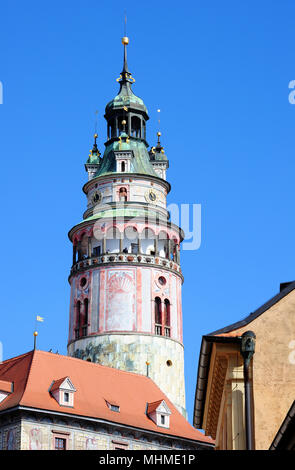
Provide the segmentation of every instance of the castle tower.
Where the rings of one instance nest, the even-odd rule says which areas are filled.
[[[120,88],[118,95],[106,105],[105,116],[107,123],[107,139],[102,159],[95,140],[85,167],[88,174],[88,181],[82,188],[87,197],[87,209],[83,216],[83,220],[70,230],[69,237],[73,245],[73,263],[69,278],[71,289],[68,355],[116,368],[150,376],[185,416],[184,360],[183,347],[181,293],[183,278],[181,271],[179,251],[183,236],[182,230],[170,221],[166,205],[166,198],[171,186],[166,180],[168,161],[158,135],[158,144],[149,151],[146,139],[146,123],[149,118],[146,106],[132,91],[133,78],[127,66],[127,50],[128,38],[124,37],[122,41],[124,48],[123,69],[119,78]]]

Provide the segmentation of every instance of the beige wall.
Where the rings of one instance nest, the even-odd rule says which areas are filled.
[[[239,336],[248,330],[252,330],[256,335],[256,346],[253,361],[253,390],[255,430],[255,449],[260,450],[268,450],[295,398],[295,289],[246,326],[234,332]],[[231,386],[228,379],[231,375],[235,375],[234,364],[229,361],[226,380],[223,385],[223,400],[220,406],[217,433],[218,443],[222,448],[222,442],[225,442],[224,430],[225,416],[232,412],[234,421],[243,417],[244,411],[237,404],[235,412],[231,406],[233,394],[228,391]],[[228,346],[214,345],[210,368],[210,374],[212,374],[216,351],[221,356],[226,350],[229,354]],[[235,431],[228,426],[227,438],[229,446],[230,439],[234,440]],[[240,398],[244,401],[243,379],[239,384]],[[208,408],[209,393],[207,391],[206,405]],[[224,402],[229,402],[226,413]],[[209,380],[207,389],[211,390],[211,385]],[[238,353],[239,347],[235,345],[236,353]],[[240,369],[240,376],[243,370]]]
[[[256,348],[253,365],[255,426],[256,449],[269,449],[272,442],[279,428],[295,398],[295,349],[295,289],[246,327],[243,331],[251,329],[256,333]]]

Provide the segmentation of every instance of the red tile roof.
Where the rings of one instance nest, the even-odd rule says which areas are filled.
[[[0,405],[0,412],[18,405],[39,409],[106,420],[110,422],[127,425],[143,429],[211,444],[215,442],[191,426],[188,422],[165,395],[149,377],[112,368],[70,357],[36,350],[5,361],[0,364],[0,380],[4,380],[14,382],[14,391]],[[76,389],[73,408],[60,406],[52,396],[49,391],[50,386],[57,377],[69,377]],[[171,412],[169,429],[162,428],[159,432],[157,425],[146,415],[146,403],[160,402],[164,399]],[[105,400],[120,405],[120,413],[115,413],[109,409]]]

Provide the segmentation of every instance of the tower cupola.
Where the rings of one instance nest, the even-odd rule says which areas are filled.
[[[105,109],[105,119],[107,120],[108,134],[108,141],[119,137],[125,126],[125,130],[129,137],[146,141],[146,122],[149,118],[147,109],[142,99],[136,96],[133,92],[131,87],[135,80],[129,70],[127,62],[127,47],[129,40],[126,36],[122,38],[122,42],[124,49],[123,68],[119,78],[117,80],[120,85],[119,93],[115,98],[108,103]],[[121,124],[123,120],[127,121],[125,125]]]

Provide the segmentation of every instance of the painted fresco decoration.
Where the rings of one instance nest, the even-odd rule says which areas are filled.
[[[16,429],[9,429],[7,433],[7,435],[6,446],[7,450],[12,450],[16,449]]]
[[[134,271],[110,271],[107,288],[107,330],[122,330],[129,331],[133,329],[135,306],[135,297],[134,290],[135,286],[134,279]]]
[[[98,444],[97,439],[93,438],[86,438],[86,450],[97,450],[98,446]]]
[[[32,450],[41,450],[42,448],[42,433],[41,429],[35,428],[34,428],[30,430],[29,437],[29,449]]]

